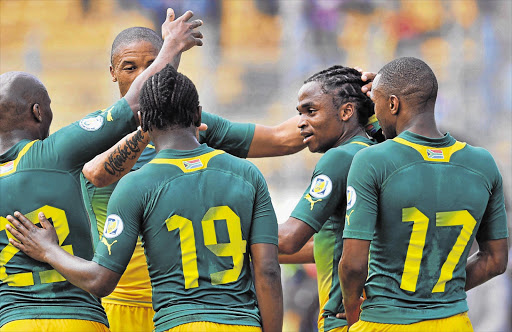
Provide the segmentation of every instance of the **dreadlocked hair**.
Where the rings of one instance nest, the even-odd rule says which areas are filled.
[[[311,82],[319,82],[323,93],[327,93],[333,95],[333,102],[336,108],[338,108],[343,104],[349,102],[355,103],[359,123],[363,128],[368,123],[368,119],[374,114],[374,105],[370,98],[364,93],[361,91],[361,87],[366,84],[366,83],[361,80],[361,73],[355,69],[337,65],[335,65],[313,75],[304,82],[304,84]]]
[[[147,131],[154,128],[159,129],[164,129],[172,126],[187,127],[194,124],[194,120],[198,111],[199,102],[198,93],[194,84],[189,78],[182,74],[177,72],[175,68],[169,64],[159,72],[147,79],[141,90],[139,99],[141,116],[141,126],[142,130]]]

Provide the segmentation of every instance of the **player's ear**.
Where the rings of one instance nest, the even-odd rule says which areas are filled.
[[[198,106],[198,110],[195,116],[194,117],[194,124],[197,128],[198,127],[201,125],[202,111],[202,106]]]
[[[42,122],[42,117],[40,107],[38,103],[35,103],[32,107],[31,112],[37,122]]]
[[[109,68],[112,79],[112,82],[117,82],[117,77],[115,73],[114,68],[113,69],[112,64]]]
[[[396,115],[398,114],[399,110],[400,103],[399,98],[395,95],[391,95],[389,98],[389,107],[391,114]]]
[[[353,115],[355,111],[355,107],[353,103],[349,102],[344,104],[339,108],[339,114],[342,121],[348,121]]]

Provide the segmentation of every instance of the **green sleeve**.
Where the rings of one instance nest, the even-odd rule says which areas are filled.
[[[143,186],[137,185],[136,177],[136,173],[130,173],[121,179],[113,192],[108,204],[107,212],[106,225],[96,249],[93,261],[115,272],[122,274],[129,262],[136,244],[139,232],[145,205],[143,201],[144,197]]]
[[[82,119],[63,128],[48,137],[43,142],[48,149],[53,149],[58,156],[62,156],[61,160],[56,160],[56,164],[67,169],[80,168],[87,162],[99,154],[111,147],[123,137],[136,129],[136,123],[131,109],[125,99],[123,98],[107,109],[95,112],[88,115]]]
[[[371,152],[370,149],[364,149],[355,156],[353,160],[348,174],[346,195],[347,199],[347,208],[343,238],[352,238],[366,240],[372,240],[377,220],[378,210],[378,194],[380,186],[377,181],[378,177],[377,170],[381,166],[368,166],[372,164]]]
[[[278,230],[277,219],[275,213],[264,177],[256,167],[252,164],[255,192],[255,200],[253,210],[250,239],[250,244],[261,243],[268,243],[278,245]]]
[[[318,233],[329,217],[335,213],[340,204],[346,204],[344,199],[346,184],[346,179],[352,157],[340,150],[336,149],[331,149],[325,153],[316,165],[310,184],[300,199],[292,213],[291,217],[301,220],[310,226]]]
[[[219,149],[241,158],[246,158],[254,135],[255,125],[248,123],[241,123],[231,122],[219,116],[206,112],[202,112],[202,122],[208,126],[208,130],[200,132],[200,143],[205,143],[212,148]]]
[[[477,232],[476,238],[478,242],[497,239],[506,238],[508,237],[507,219],[504,200],[503,187],[503,183],[501,175],[492,157],[489,155],[492,160],[487,163],[491,169],[491,175],[490,179],[491,187],[491,194],[480,226]]]

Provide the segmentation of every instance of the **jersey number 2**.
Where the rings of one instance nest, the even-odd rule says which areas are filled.
[[[413,222],[413,226],[406,256],[402,278],[400,287],[405,290],[415,292],[426,239],[429,220],[421,211],[414,207],[402,209],[402,222]],[[442,266],[440,276],[432,290],[433,293],[445,291],[446,282],[452,279],[453,273],[468,242],[471,237],[476,221],[466,209],[458,211],[440,212],[436,213],[436,227],[451,226],[463,226],[459,235],[446,260]]]
[[[221,271],[210,274],[211,282],[213,285],[226,284],[237,280],[240,275],[243,266],[244,258],[246,251],[246,241],[242,237],[240,218],[227,206],[217,206],[209,209],[203,217],[202,222],[202,226],[204,241],[204,245],[217,256],[222,257],[232,257],[233,261],[233,268],[228,270]],[[199,286],[198,280],[199,276],[197,261],[196,245],[192,221],[178,215],[174,215],[167,219],[166,223],[168,231],[179,229],[182,257],[182,262],[185,284],[185,289],[194,288]],[[217,243],[217,239],[214,224],[214,220],[226,220],[230,241],[229,243]]]
[[[52,283],[56,282],[65,281],[65,278],[54,269],[37,272],[27,272],[8,275],[5,266],[14,256],[19,250],[9,243],[0,253],[0,280],[10,286],[22,287],[23,286],[31,286],[35,284],[33,274],[37,273],[42,284]],[[64,210],[47,205],[24,215],[35,224],[39,224],[38,213],[43,212],[48,219],[52,219],[55,228],[59,239],[59,243],[65,251],[73,255],[72,245],[68,245],[62,246],[62,244],[69,234],[69,227],[65,212]],[[6,225],[8,222],[6,218],[0,217],[0,232],[4,230]],[[7,237],[12,239],[12,235],[6,231]]]

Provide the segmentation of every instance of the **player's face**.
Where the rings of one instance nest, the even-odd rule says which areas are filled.
[[[158,55],[159,50],[153,46],[150,42],[144,41],[136,41],[122,47],[113,55],[113,64],[110,68],[110,72],[112,77],[113,82],[118,82],[121,98],[126,94],[135,78],[143,72],[147,68],[148,68]]]
[[[395,117],[391,114],[389,106],[389,100],[383,92],[382,86],[379,83],[380,79],[380,75],[377,75],[374,80],[372,86],[371,94],[371,98],[374,103],[375,114],[382,129],[384,135],[386,139],[390,139],[396,137],[396,128]]]
[[[341,136],[343,131],[343,123],[337,108],[335,107],[332,95],[322,92],[321,85],[317,82],[310,82],[302,86],[299,92],[297,109],[299,113],[300,117],[298,125],[304,138],[304,142],[308,147],[311,152],[324,152],[333,147],[337,142]]]

